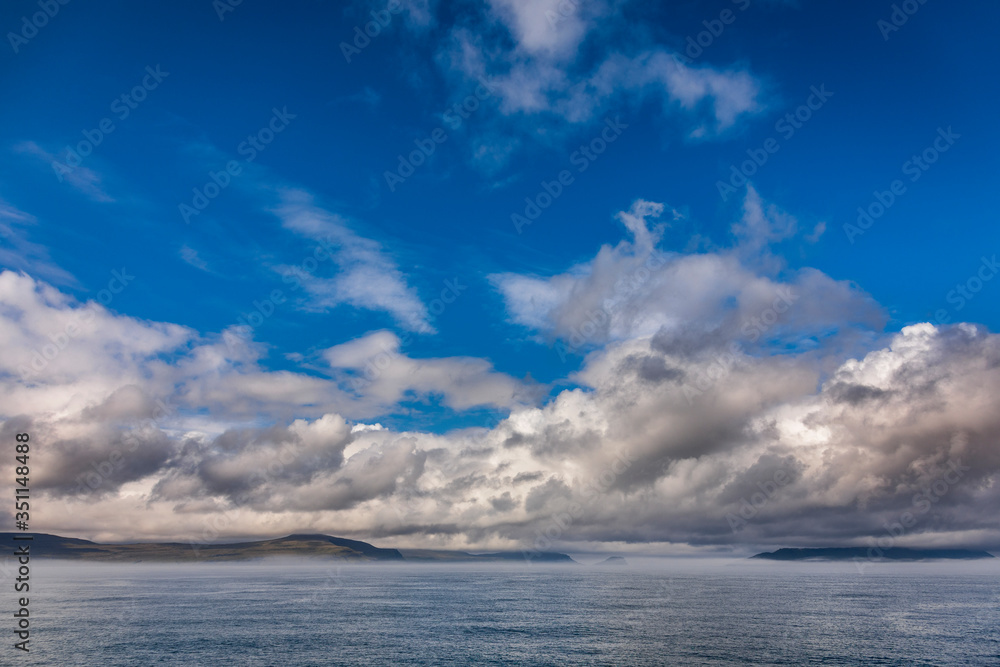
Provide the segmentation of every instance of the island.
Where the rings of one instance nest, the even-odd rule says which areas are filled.
[[[16,533],[0,533],[0,557],[15,555],[17,545],[30,544],[32,558],[113,562],[181,562],[242,561],[276,557],[298,557],[321,558],[358,562],[489,562],[576,563],[569,555],[551,552],[532,552],[529,559],[520,551],[481,553],[477,554],[459,551],[380,548],[366,542],[320,534],[294,534],[275,539],[233,543],[174,542],[162,543],[103,543],[48,534],[33,534],[30,541],[24,541],[25,535]]]
[[[993,555],[985,551],[964,549],[934,548],[921,549],[897,547],[885,548],[851,547],[833,547],[829,548],[784,548],[771,552],[759,553],[749,558],[782,561],[852,561],[856,559],[872,561],[883,561],[959,560],[992,559]]]
[[[616,566],[620,567],[629,565],[627,561],[624,557],[620,556],[611,556],[595,564],[601,566]]]

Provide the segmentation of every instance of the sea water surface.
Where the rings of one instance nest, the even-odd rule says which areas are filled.
[[[248,564],[119,565],[32,561],[30,596],[31,634],[29,655],[13,649],[11,640],[0,653],[0,664],[46,665],[726,665],[1000,665],[1000,562],[869,564],[862,573],[850,563],[783,563],[721,560],[697,561],[667,559],[624,567],[509,565],[498,567],[451,565],[342,565],[293,560]],[[8,613],[4,636],[13,637],[12,617]]]

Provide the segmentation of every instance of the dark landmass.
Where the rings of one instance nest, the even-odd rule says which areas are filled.
[[[555,552],[531,552],[525,553],[518,551],[475,554],[461,551],[416,549],[401,549],[401,553],[406,561],[440,561],[463,562],[483,562],[516,561],[547,563],[577,563],[569,555]]]
[[[241,561],[275,557],[296,556],[318,558],[331,558],[350,561],[477,562],[522,561],[529,560],[520,552],[507,552],[476,554],[457,551],[422,550],[399,550],[391,548],[379,548],[365,542],[317,534],[296,534],[277,539],[229,544],[161,543],[103,544],[81,539],[34,533],[31,541],[14,541],[13,536],[25,537],[18,533],[0,533],[0,557],[13,555],[18,545],[31,544],[31,557],[110,562],[178,562]],[[530,561],[543,563],[576,562],[566,554],[531,552]]]
[[[322,557],[361,561],[403,561],[399,550],[378,548],[364,542],[315,534],[299,534],[271,540],[226,544],[167,543],[102,544],[85,540],[35,533],[31,542],[12,540],[13,533],[0,533],[0,554],[13,554],[16,545],[30,544],[32,557],[98,561],[119,561],[130,562],[147,561],[170,562],[199,561],[237,561],[279,556],[295,556]]]
[[[995,558],[987,551],[960,549],[932,549],[894,548],[878,549],[863,547],[842,547],[840,548],[783,548],[776,551],[756,554],[750,558],[785,561],[819,560],[834,561],[859,559],[873,561],[887,560],[908,561],[946,559],[969,560]]]
[[[628,562],[624,557],[620,556],[612,556],[596,564],[602,566],[628,566]]]

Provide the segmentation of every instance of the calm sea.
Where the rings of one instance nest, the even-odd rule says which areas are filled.
[[[872,565],[861,575],[851,564],[781,563],[734,561],[668,561],[624,567],[513,565],[491,570],[480,567],[364,565],[344,566],[286,561],[261,564],[164,565],[85,565],[32,560],[30,655],[12,649],[13,621],[8,612],[0,663],[15,665],[510,665],[1000,665],[1000,562]],[[13,594],[4,581],[3,609],[11,606]]]

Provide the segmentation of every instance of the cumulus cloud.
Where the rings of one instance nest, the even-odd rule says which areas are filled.
[[[391,352],[391,368],[380,368],[374,381],[351,385],[348,375],[334,379],[287,371],[267,371],[260,366],[261,347],[231,334],[203,336],[188,328],[172,324],[145,321],[113,313],[97,301],[81,303],[53,287],[24,274],[5,271],[0,274],[0,336],[6,353],[0,366],[0,383],[5,393],[5,427],[20,424],[48,442],[46,450],[52,454],[39,486],[71,495],[89,491],[80,476],[99,475],[99,493],[109,493],[191,458],[191,447],[215,434],[233,429],[230,425],[282,420],[292,413],[316,420],[333,413],[355,419],[394,410],[399,400],[442,396],[445,403],[459,410],[486,405],[504,409],[534,399],[532,389],[479,360],[457,358],[413,360],[398,352],[399,341],[394,337],[379,348]],[[364,371],[365,359],[349,357],[350,344],[327,351],[339,370]],[[114,474],[100,472],[111,465]]]
[[[656,223],[664,209],[662,204],[639,200],[617,216],[632,239],[602,247],[593,260],[548,277],[506,273],[490,276],[504,298],[511,320],[559,343],[560,352],[586,352],[608,342],[655,335],[654,344],[659,350],[691,353],[736,342],[749,349],[764,343],[813,346],[829,334],[838,333],[842,322],[877,329],[884,319],[879,307],[868,296],[848,282],[836,281],[812,268],[790,271],[768,251],[770,244],[787,238],[796,232],[795,218],[765,203],[751,187],[747,194],[742,218],[733,227],[735,244],[714,252],[681,254],[657,250],[664,226]]]
[[[996,445],[1000,421],[987,404],[1000,383],[1000,338],[969,325],[943,328],[917,324],[890,338],[886,347],[845,363],[823,382],[814,364],[799,359],[746,357],[698,394],[688,394],[686,380],[705,371],[704,362],[652,352],[649,339],[615,343],[591,359],[580,378],[583,387],[564,391],[544,407],[518,409],[494,427],[433,434],[354,429],[334,413],[262,429],[232,429],[212,439],[190,438],[163,467],[141,515],[154,518],[155,531],[169,531],[180,513],[195,528],[225,516],[223,535],[270,534],[277,520],[284,528],[346,533],[398,544],[566,549],[605,542],[668,542],[698,546],[868,544],[909,512],[915,520],[895,539],[897,544],[962,543],[996,548],[1000,538],[993,511],[1000,460]],[[635,358],[657,356],[678,373],[670,377],[643,377]],[[97,504],[123,503],[124,493]],[[58,507],[73,500],[57,496],[50,501]],[[845,393],[852,386],[867,387],[865,392]]]
[[[381,330],[327,349],[317,355],[328,375],[265,371],[253,343],[232,347],[186,328],[115,315],[99,304],[79,304],[49,285],[10,271],[0,274],[0,335],[6,350],[0,377],[5,397],[3,434],[29,429],[41,445],[34,469],[42,482],[37,528],[97,538],[219,539],[314,530],[403,546],[572,550],[624,542],[721,549],[790,545],[868,544],[889,538],[896,546],[946,544],[1000,548],[1000,528],[994,515],[1000,487],[1000,417],[990,402],[1000,388],[1000,337],[974,325],[914,325],[892,334],[880,334],[879,310],[864,293],[814,270],[790,271],[776,263],[768,247],[796,233],[794,219],[751,194],[730,246],[710,253],[670,253],[659,250],[663,206],[641,199],[618,217],[629,238],[599,250],[593,259],[554,277],[502,276],[495,278],[517,323],[570,345],[577,314],[605,306],[605,316],[571,385],[538,404],[532,387],[475,358],[414,359],[401,354],[397,335]],[[457,411],[483,404],[509,409],[488,425],[436,433],[394,430],[370,423],[374,416],[415,397],[436,398]],[[84,308],[93,313],[94,327],[81,326],[64,351],[54,355],[36,349],[42,340],[53,341]],[[855,355],[832,343],[852,330],[863,330],[870,347]],[[33,373],[20,373],[36,350],[48,363]],[[775,296],[788,289],[798,296],[778,312]],[[518,302],[513,285],[524,285],[537,299]],[[743,328],[754,316],[761,321],[756,341]]]
[[[817,391],[820,374],[813,363],[800,359],[744,357],[715,382],[692,396],[684,380],[705,372],[706,363],[681,356],[660,357],[678,373],[666,378],[644,378],[633,360],[638,355],[654,356],[647,339],[615,344],[593,357],[581,377],[587,387],[564,392],[544,408],[517,411],[482,439],[490,454],[477,460],[458,459],[474,470],[453,471],[450,479],[476,478],[472,487],[434,486],[428,477],[419,493],[448,503],[432,507],[419,506],[406,524],[434,533],[437,526],[464,525],[466,536],[514,545],[660,541],[701,545],[764,544],[868,544],[867,539],[880,539],[908,511],[914,519],[896,544],[935,544],[949,540],[996,547],[1000,532],[992,513],[1000,462],[996,445],[1000,421],[986,406],[1000,379],[999,337],[967,325],[942,329],[920,324],[893,336],[887,347],[843,364]],[[863,400],[844,401],[843,386],[855,384],[872,388]],[[500,493],[510,493],[510,500],[495,501]]]

